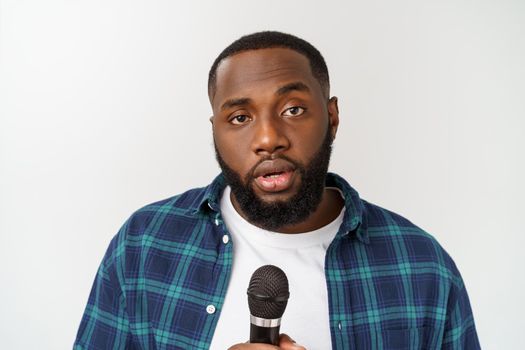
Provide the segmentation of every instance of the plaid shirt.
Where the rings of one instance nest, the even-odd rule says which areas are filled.
[[[225,184],[220,174],[212,184],[147,206],[134,213],[112,240],[99,269],[76,338],[74,349],[208,349],[222,308],[232,266],[232,242],[222,220],[219,208],[220,196]],[[400,216],[362,200],[346,181],[334,174],[327,174],[326,185],[339,188],[344,193],[346,210],[339,231],[326,252],[325,273],[328,289],[329,315],[332,345],[336,349],[480,349],[466,289],[455,264],[434,238]]]

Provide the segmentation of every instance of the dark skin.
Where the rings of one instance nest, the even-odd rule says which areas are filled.
[[[245,180],[250,171],[263,159],[275,159],[283,156],[302,164],[308,164],[322,144],[327,132],[335,138],[339,122],[337,97],[328,98],[328,93],[313,75],[307,58],[298,52],[285,48],[271,48],[241,52],[222,61],[217,70],[216,86],[210,98],[213,111],[212,122],[214,139],[219,153],[227,164]],[[333,221],[339,214],[344,204],[339,193],[325,188],[321,201],[315,211],[302,222],[281,227],[277,230],[282,233],[298,233],[316,230]],[[301,176],[298,171],[292,171],[291,179],[285,189],[278,191],[268,191],[254,183],[253,188],[258,197],[266,202],[285,201],[298,192]],[[257,344],[238,344],[229,349],[279,349],[273,346]],[[286,336],[281,336],[280,349],[301,349]],[[247,218],[233,194],[232,203],[241,216]]]
[[[281,334],[279,341],[279,346],[275,346],[266,344],[251,344],[247,343],[241,344],[237,344],[229,348],[228,350],[307,350],[303,346],[299,345],[286,334]]]

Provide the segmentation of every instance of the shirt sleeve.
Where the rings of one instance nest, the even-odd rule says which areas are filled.
[[[468,295],[463,283],[461,281],[461,287],[457,288],[453,287],[449,298],[449,302],[447,307],[447,311],[442,350],[475,350],[480,349],[480,345],[475,327],[474,319],[469,300]]]
[[[122,262],[120,258],[120,252],[124,249],[119,249],[118,234],[112,241],[99,268],[81,321],[76,339],[73,348],[74,350],[95,349],[130,349],[131,337],[129,330],[129,320],[126,311],[126,303],[122,279],[123,281],[122,273],[119,272],[119,266]]]

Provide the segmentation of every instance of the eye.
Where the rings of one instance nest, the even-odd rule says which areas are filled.
[[[283,113],[284,116],[293,117],[299,116],[303,114],[306,110],[305,108],[297,106],[292,106],[294,107],[287,108]]]
[[[232,117],[231,117],[229,121],[232,124],[236,125],[240,125],[244,124],[250,120],[250,118],[246,115],[236,115]]]

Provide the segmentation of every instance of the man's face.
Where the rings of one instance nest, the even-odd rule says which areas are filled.
[[[281,48],[272,48],[242,52],[223,60],[217,70],[215,93],[211,98],[213,113],[212,121],[217,158],[228,183],[232,188],[234,205],[251,222],[261,227],[272,230],[304,220],[317,208],[323,194],[325,177],[330,155],[331,142],[335,136],[338,123],[337,100],[325,97],[319,83],[312,74],[307,58],[293,50]]]

